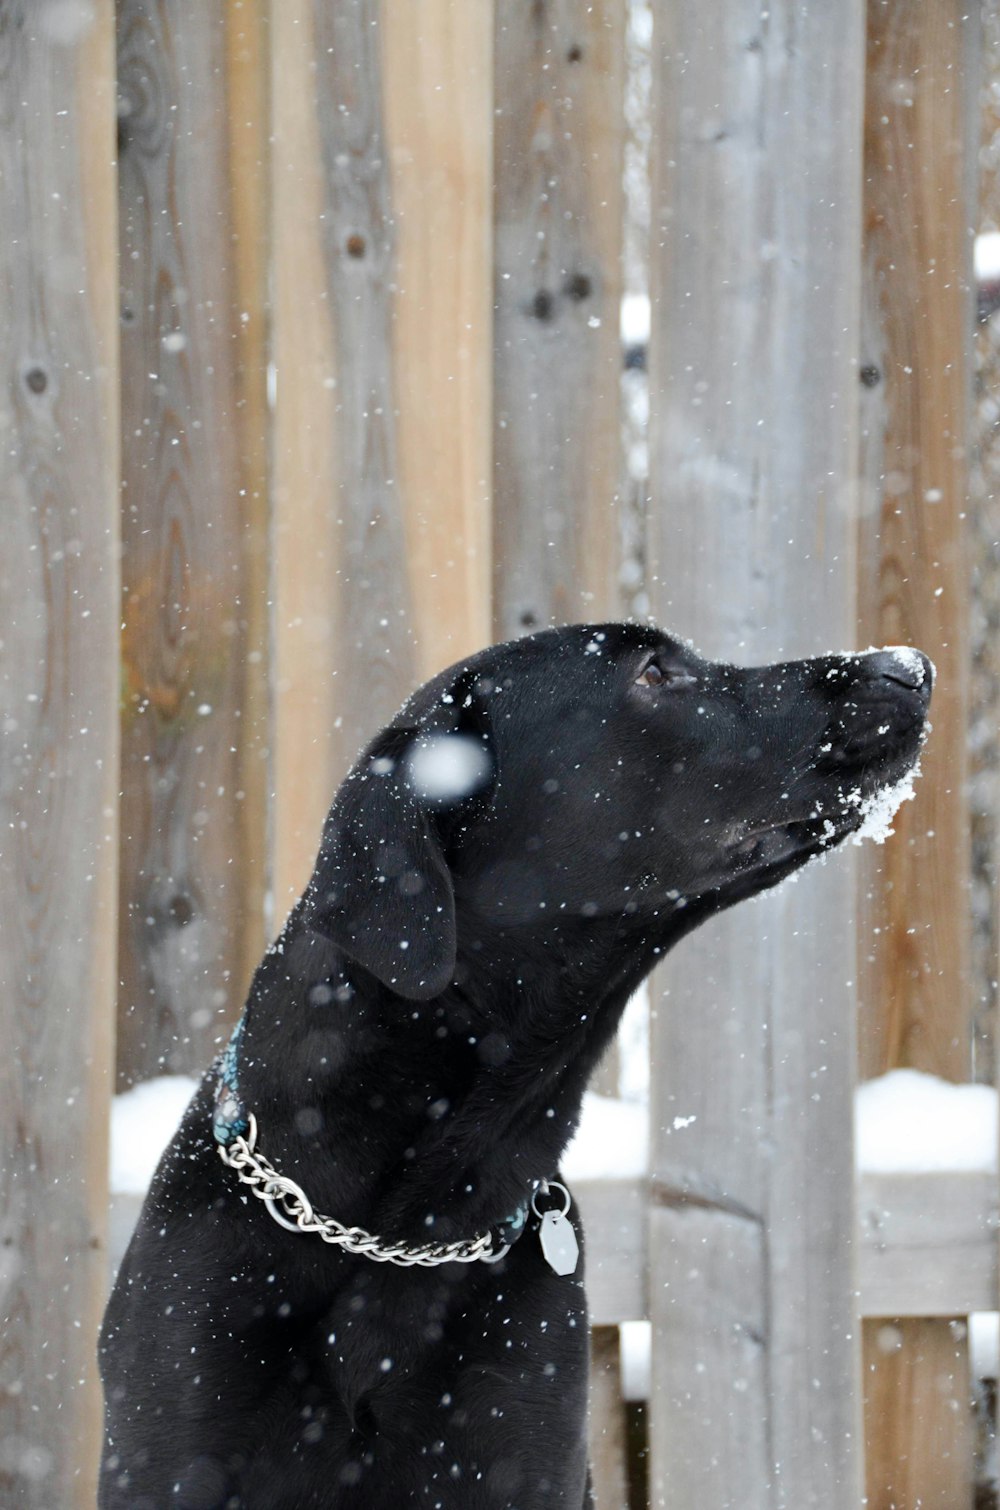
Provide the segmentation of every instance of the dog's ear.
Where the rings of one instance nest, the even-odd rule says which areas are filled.
[[[387,729],[373,744],[340,789],[325,825],[319,857],[306,896],[306,922],[337,945],[345,954],[398,994],[413,1000],[427,1000],[440,993],[452,979],[456,960],[455,894],[445,852],[445,835],[469,800],[481,795],[492,776],[492,762],[483,732],[464,730],[470,704],[457,688],[419,727]]]

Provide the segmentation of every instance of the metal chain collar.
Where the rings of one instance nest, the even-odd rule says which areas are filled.
[[[390,1243],[357,1227],[346,1227],[331,1217],[314,1212],[306,1194],[297,1183],[277,1171],[263,1155],[255,1150],[257,1126],[253,1113],[247,1113],[248,1129],[246,1135],[233,1136],[227,1144],[219,1143],[218,1152],[222,1160],[267,1208],[270,1214],[280,1226],[293,1233],[315,1233],[325,1242],[377,1261],[406,1266],[432,1266],[452,1262],[466,1263],[481,1260],[492,1264],[504,1257],[511,1245],[507,1242],[495,1249],[493,1233],[484,1233],[475,1238],[441,1245],[428,1244],[414,1249],[402,1243]]]

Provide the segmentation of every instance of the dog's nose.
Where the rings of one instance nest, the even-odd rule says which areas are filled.
[[[920,693],[926,702],[930,697],[934,675],[934,667],[929,658],[917,649],[906,646],[891,646],[864,656],[865,671],[872,680],[884,679]]]

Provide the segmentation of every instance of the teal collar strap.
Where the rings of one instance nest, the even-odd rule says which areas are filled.
[[[225,1048],[217,1061],[217,1078],[213,1118],[213,1132],[216,1143],[225,1148],[237,1137],[244,1137],[249,1129],[249,1118],[238,1088],[238,1056],[245,1018],[241,1017],[235,1027]]]

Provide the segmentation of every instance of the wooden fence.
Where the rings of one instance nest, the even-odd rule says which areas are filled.
[[[848,1510],[866,1500],[874,1510],[972,1510],[968,1351],[950,1320],[996,1304],[995,1181],[912,1178],[855,1187],[850,1114],[859,1054],[863,1077],[903,1063],[961,1080],[969,1076],[968,823],[964,805],[967,595],[965,519],[978,18],[955,1],[652,0],[650,475],[641,560],[621,569],[637,517],[622,458],[621,296],[629,36],[627,0],[7,0],[3,0],[0,9],[0,285],[5,341],[0,755],[0,1172],[0,1500],[34,1508],[91,1504],[100,1429],[93,1342],[106,1287],[107,1124],[110,1092],[167,1071],[199,1071],[239,1008],[251,964],[305,878],[329,796],[357,749],[416,681],[482,643],[550,622],[621,615],[639,583],[657,617],[715,653],[753,661],[873,642],[916,642],[937,660],[940,678],[924,780],[886,853],[839,861],[694,936],[661,973],[652,1027],[653,1152],[649,1181],[579,1191],[590,1219],[599,1505],[622,1510],[626,1494],[612,1332],[620,1321],[648,1315],[654,1330],[647,1497],[670,1510]],[[897,1316],[891,1354],[861,1317]],[[670,1135],[676,1114],[695,1115],[698,1137]]]

